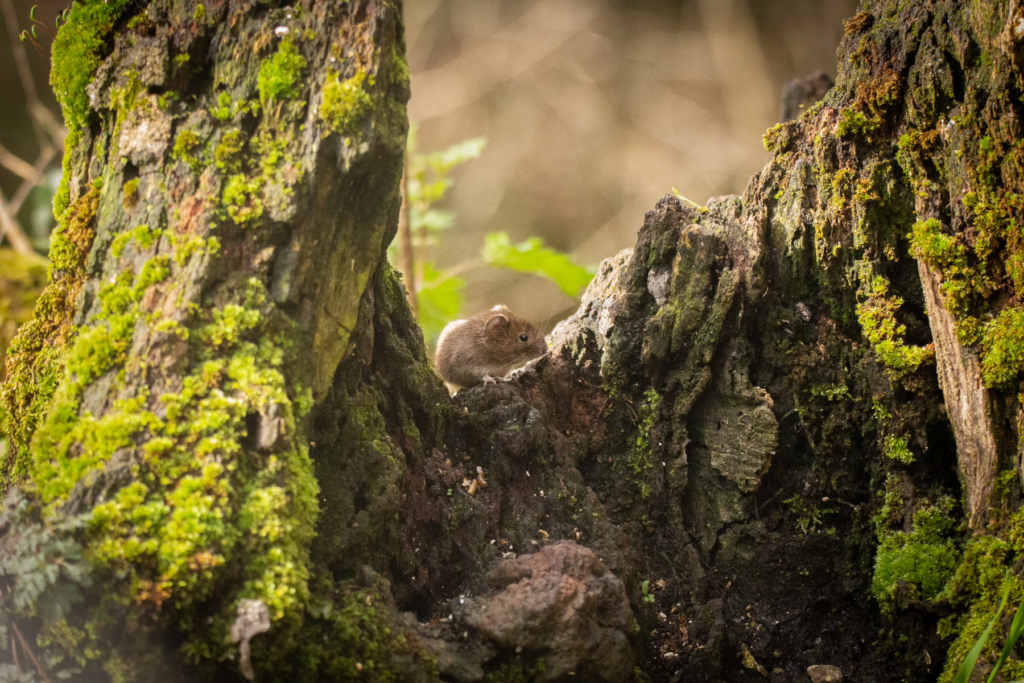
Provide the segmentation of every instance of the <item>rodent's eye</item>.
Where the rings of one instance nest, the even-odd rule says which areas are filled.
[[[519,339],[523,342],[527,342],[529,338],[527,334],[524,333],[519,336]]]

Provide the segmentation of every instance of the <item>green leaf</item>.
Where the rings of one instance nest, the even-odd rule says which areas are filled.
[[[1010,586],[1008,584],[1003,595],[1002,601],[997,613],[966,656],[952,683],[968,683],[981,652],[988,638],[991,631],[999,619],[1006,605],[1010,590]]]
[[[436,175],[443,176],[456,166],[472,159],[478,158],[486,144],[486,138],[479,137],[466,140],[439,151],[433,152],[423,157],[426,163]]]
[[[413,207],[410,210],[410,224],[412,227],[414,241],[420,229],[425,226],[431,232],[446,230],[454,224],[455,218],[454,212],[437,210],[432,209],[425,211],[421,211]]]
[[[987,683],[993,683],[993,682],[1020,638],[1024,630],[1024,602],[1022,602],[1017,611],[1012,622],[1004,647],[998,659],[989,676]],[[1006,595],[1010,594],[1008,586]]]
[[[417,295],[419,309],[419,321],[429,344],[433,343],[447,323],[456,318],[463,303],[463,293],[466,283],[462,278],[445,276],[429,263],[425,265],[424,281]]]
[[[543,241],[539,238],[530,238],[516,245],[512,245],[507,234],[500,232],[486,234],[482,256],[485,262],[494,266],[537,275],[551,279],[567,296],[576,297],[582,288],[588,285],[596,271],[595,267],[578,265],[567,255],[544,246]]]

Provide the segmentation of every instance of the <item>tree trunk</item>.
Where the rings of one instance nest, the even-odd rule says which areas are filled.
[[[396,231],[407,91],[399,6],[367,0],[272,9],[250,4],[153,3],[138,14],[115,1],[77,5],[54,47],[54,79],[71,131],[49,287],[11,352],[4,402],[10,412],[2,642],[27,642],[3,655],[24,670],[81,671],[84,677],[341,680],[742,680],[802,680],[811,664],[837,665],[851,680],[949,679],[997,609],[1005,585],[1019,603],[1024,586],[1012,568],[1021,553],[1021,307],[1021,69],[1024,10],[1013,2],[873,1],[848,23],[837,83],[822,102],[764,138],[774,157],[743,193],[695,209],[668,195],[646,218],[635,248],[603,263],[579,310],[549,337],[550,353],[510,381],[465,390],[452,401],[431,369],[399,280],[381,254]],[[981,660],[990,667],[1006,633],[1000,627]],[[1012,658],[1006,676],[1017,677],[1024,665]]]

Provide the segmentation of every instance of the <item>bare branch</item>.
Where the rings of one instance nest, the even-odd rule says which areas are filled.
[[[52,683],[35,656],[32,650],[26,641],[20,630],[17,626],[16,622],[12,621],[11,625],[24,651],[28,656],[42,679],[46,683]]]
[[[11,245],[17,252],[25,254],[30,253],[34,253],[32,246],[10,209],[3,196],[2,192],[0,192],[0,234],[7,238]]]
[[[0,143],[0,165],[26,180],[27,180],[37,185],[42,179],[41,173],[35,169],[35,167],[9,151]]]
[[[42,183],[46,178],[42,175],[46,168],[55,157],[58,149],[52,145],[47,145],[42,151],[33,167],[39,178],[38,182],[32,181],[27,179],[23,181],[8,204],[9,209],[12,215],[16,215],[27,198],[32,189]]]

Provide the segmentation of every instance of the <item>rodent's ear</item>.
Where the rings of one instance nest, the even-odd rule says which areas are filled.
[[[497,314],[489,319],[485,325],[485,335],[488,337],[492,337],[505,331],[510,324],[509,318],[502,314]]]

